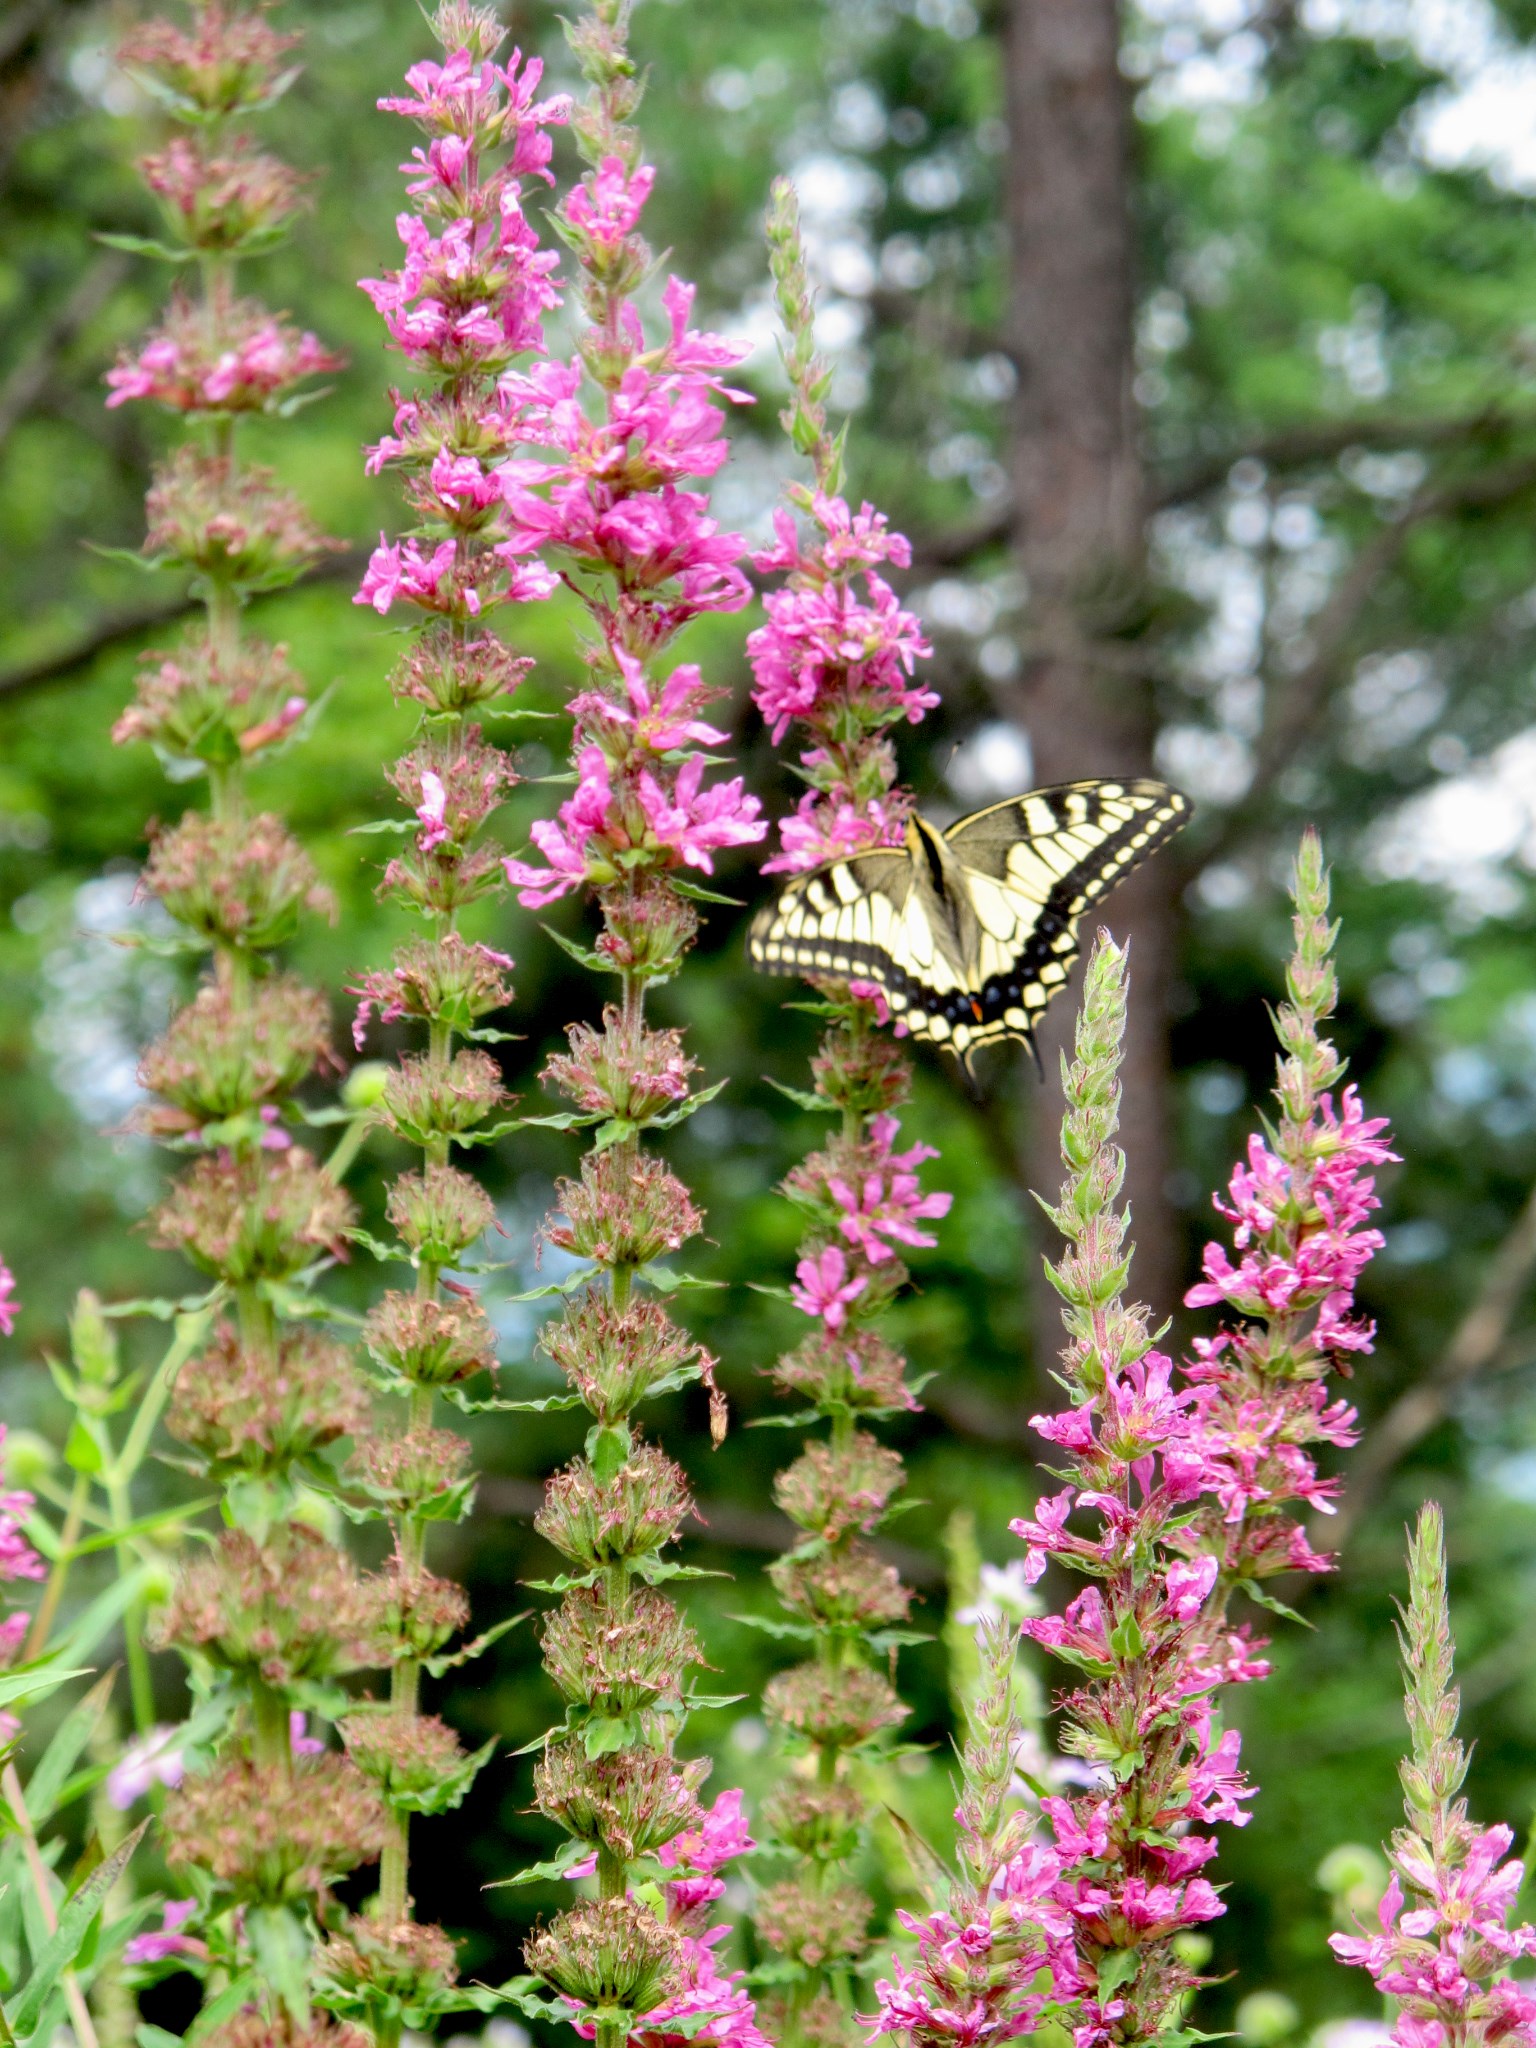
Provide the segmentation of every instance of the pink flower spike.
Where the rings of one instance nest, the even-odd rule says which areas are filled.
[[[15,1297],[16,1281],[8,1266],[0,1258],[0,1334],[13,1335],[19,1306]]]

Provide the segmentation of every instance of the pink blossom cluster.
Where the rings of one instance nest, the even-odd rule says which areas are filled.
[[[1536,2043],[1536,1995],[1502,1974],[1514,1958],[1536,1954],[1536,1926],[1507,1924],[1525,1876],[1521,1860],[1503,1861],[1514,1840],[1511,1829],[1501,1825],[1480,1829],[1464,1827],[1456,1861],[1435,1855],[1424,1838],[1409,1833],[1393,1852],[1394,1871],[1379,1909],[1379,1933],[1362,1936],[1333,1934],[1330,1945],[1342,1961],[1366,1969],[1382,1995],[1402,2001],[1392,2036],[1401,2048],[1446,2048],[1463,2041]],[[1417,1902],[1405,1912],[1405,1884]]]
[[[1354,1442],[1355,1413],[1326,1392],[1327,1373],[1370,1346],[1372,1328],[1353,1314],[1355,1282],[1382,1238],[1365,1223],[1377,1205],[1373,1169],[1390,1158],[1382,1120],[1365,1118],[1353,1090],[1326,1092],[1342,1065],[1317,1026],[1334,1005],[1326,884],[1315,840],[1307,839],[1297,871],[1297,948],[1277,1024],[1284,1049],[1277,1088],[1282,1110],[1272,1148],[1255,1138],[1216,1208],[1231,1222],[1238,1264],[1212,1245],[1190,1304],[1226,1303],[1232,1320],[1179,1369],[1148,1341],[1144,1313],[1121,1304],[1125,1219],[1111,1208],[1116,1065],[1124,999],[1124,956],[1102,939],[1092,961],[1068,1099],[1070,1179],[1054,1217],[1071,1244],[1056,1273],[1071,1341],[1064,1357],[1073,1404],[1032,1424],[1073,1466],[1070,1482],[1010,1525],[1026,1546],[1026,1576],[1034,1583],[1051,1559],[1091,1581],[1061,1612],[1024,1618],[1022,1632],[1078,1671],[1079,1684],[1059,1702],[1069,1728],[1065,1745],[1091,1772],[1083,1793],[1044,1801],[1064,1864],[1055,1898],[1074,1917],[1085,1993],[1078,2006],[1077,2048],[1107,2039],[1117,2015],[1093,1990],[1104,1955],[1134,1948],[1143,1960],[1123,1983],[1135,2026],[1150,2025],[1180,1988],[1167,1939],[1224,1911],[1203,1870],[1216,1853],[1215,1825],[1245,1825],[1251,1789],[1240,1770],[1238,1733],[1221,1726],[1215,1687],[1265,1677],[1264,1642],[1226,1616],[1230,1594],[1288,1571],[1325,1572],[1332,1562],[1312,1549],[1294,1509],[1331,1509],[1336,1482],[1319,1476],[1314,1450]]]
[[[843,498],[819,490],[795,493],[815,527],[815,538],[803,543],[789,510],[775,514],[776,545],[752,557],[759,572],[787,574],[785,586],[764,596],[767,622],[748,637],[748,652],[754,675],[754,700],[779,744],[794,719],[803,723],[814,744],[800,756],[810,788],[781,828],[782,849],[764,871],[802,871],[873,846],[900,844],[908,807],[894,785],[894,762],[880,735],[897,722],[918,723],[940,699],[912,681],[916,661],[932,652],[916,617],[902,606],[876,565],[909,565],[910,545],[866,502],[855,514]]]
[[[722,1792],[705,1812],[701,1823],[672,1838],[658,1853],[664,1867],[679,1873],[664,1884],[667,1923],[679,1935],[681,1987],[664,2003],[639,2019],[629,2037],[636,2048],[671,2048],[684,2040],[705,2044],[705,2048],[768,2048],[767,2039],[758,2026],[755,2005],[742,1972],[721,1971],[714,1951],[731,1933],[727,1925],[708,1926],[711,1909],[725,1892],[722,1866],[756,1847],[747,1829],[740,1789]]]
[[[499,604],[545,598],[558,586],[543,565],[518,563],[506,545],[483,545],[480,538],[505,488],[496,466],[517,445],[519,413],[494,383],[519,355],[542,347],[544,314],[559,303],[556,254],[543,250],[524,210],[524,179],[550,181],[551,128],[569,119],[568,98],[536,99],[543,64],[514,52],[505,65],[460,49],[409,71],[410,96],[380,100],[380,107],[417,122],[429,139],[402,168],[417,209],[396,219],[405,257],[399,270],[362,283],[396,346],[413,366],[437,377],[438,391],[395,399],[395,431],[369,452],[370,473],[397,462],[414,469],[410,499],[430,537],[392,543],[382,534],[355,600],[386,615],[398,601],[455,623],[480,618]],[[492,167],[482,151],[509,149]]]
[[[179,299],[172,302],[165,319],[134,354],[125,354],[105,377],[110,390],[107,408],[146,398],[179,412],[247,412],[267,409],[306,377],[342,368],[345,358],[325,348],[313,333],[297,331],[287,320],[250,301],[239,301],[214,313]]]
[[[130,1966],[152,1965],[175,1959],[206,1961],[209,1955],[208,1945],[202,1940],[182,1930],[199,1914],[200,1908],[197,1899],[166,1901],[162,1914],[162,1926],[158,1929],[132,1937],[123,1948],[123,1961]]]
[[[900,1124],[893,1115],[880,1114],[855,1138],[840,1137],[792,1170],[785,1189],[809,1212],[825,1242],[812,1246],[799,1260],[790,1296],[802,1313],[820,1320],[829,1333],[841,1332],[855,1303],[864,1301],[873,1312],[885,1307],[890,1283],[900,1283],[896,1246],[931,1247],[937,1240],[918,1225],[947,1215],[954,1197],[947,1191],[924,1191],[916,1168],[939,1156],[934,1147],[919,1143],[899,1152],[893,1150]]]
[[[766,830],[757,799],[745,793],[742,777],[705,785],[706,756],[696,748],[720,744],[727,736],[698,716],[701,708],[721,693],[706,686],[696,665],[681,665],[660,685],[653,683],[636,658],[617,645],[611,650],[618,680],[608,688],[593,687],[572,700],[577,787],[552,819],[535,821],[529,834],[548,865],[541,868],[511,857],[503,864],[525,907],[539,907],[580,886],[606,887],[639,868],[691,867],[709,874],[716,851],[759,840]]]
[[[916,1939],[916,1957],[911,1966],[893,1957],[892,1976],[875,1982],[878,2007],[870,2040],[892,2033],[922,2044],[953,2044],[953,2048],[980,2048],[1034,2032],[1047,2008],[1073,1998],[1079,1987],[1072,1913],[1060,1902],[1063,1857],[1055,1848],[1026,1842],[996,1868],[982,1897],[970,1899],[968,1911],[938,1910],[920,1918],[902,1909],[897,1918]]]
[[[20,1305],[15,1298],[16,1281],[14,1276],[4,1260],[0,1258],[0,1333],[9,1336],[13,1334]]]
[[[25,1490],[0,1491],[0,1584],[44,1579],[48,1568],[27,1539],[23,1525],[34,1505],[34,1496]],[[0,1618],[0,1665],[11,1662],[20,1648],[30,1625],[30,1616],[22,1609]],[[0,1423],[0,1455],[3,1455],[6,1427]],[[9,1280],[9,1273],[0,1264],[0,1273]]]

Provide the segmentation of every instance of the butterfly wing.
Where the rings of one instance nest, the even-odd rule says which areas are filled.
[[[915,1035],[930,1036],[929,1017],[965,1002],[964,975],[954,964],[955,942],[937,933],[905,849],[877,849],[795,878],[752,921],[747,948],[754,965],[767,972],[869,981],[884,990],[893,1014],[905,1018]]]
[[[1073,783],[1038,790],[996,805],[957,822],[943,835],[958,864],[981,931],[973,997],[978,1015],[965,1016],[952,1028],[951,1041],[962,1055],[1005,1036],[1029,1039],[1048,1001],[1066,981],[1078,951],[1080,918],[1112,887],[1184,824],[1190,804],[1178,791],[1151,779]]]

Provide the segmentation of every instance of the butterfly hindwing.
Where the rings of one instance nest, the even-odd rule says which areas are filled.
[[[963,1056],[1003,1036],[1030,1039],[1042,1010],[1067,979],[1078,949],[1078,926],[1083,913],[1182,824],[1189,808],[1184,797],[1156,781],[1075,783],[1031,792],[960,820],[943,834],[952,889],[962,891],[975,924],[965,952],[957,951],[958,920],[945,921],[945,904],[919,881],[907,848],[878,849],[794,878],[753,921],[748,947],[754,963],[768,971],[876,982],[912,1035],[948,1045]]]
[[[1048,1002],[1067,981],[1078,952],[1080,918],[1120,880],[1182,826],[1190,807],[1181,793],[1148,778],[1121,782],[1088,782],[1050,787],[1005,801],[957,822],[943,835],[960,862],[982,931],[975,996],[982,1015],[957,1029],[954,1043],[962,1050],[1009,1036],[1029,1037]]]

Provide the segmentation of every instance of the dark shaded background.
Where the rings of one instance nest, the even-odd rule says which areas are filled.
[[[1392,1825],[1400,1725],[1388,1618],[1407,1514],[1428,1490],[1447,1505],[1477,1813],[1527,1827],[1536,1797],[1533,1227],[1520,1219],[1536,1170],[1536,958],[1528,862],[1536,864],[1535,228],[1524,196],[1478,169],[1436,166],[1425,123],[1450,87],[1409,1],[1165,0],[1117,20],[1107,0],[779,0],[751,11],[708,0],[647,0],[634,39],[653,72],[644,128],[660,175],[648,222],[716,325],[767,333],[759,213],[774,171],[798,176],[853,433],[852,480],[915,538],[910,598],[932,629],[942,711],[902,743],[904,769],[936,816],[1019,786],[1029,739],[1053,773],[1156,760],[1200,801],[1196,825],[1129,904],[1140,1012],[1133,1122],[1143,1290],[1169,1313],[1195,1271],[1207,1208],[1273,1069],[1267,1018],[1287,937],[1280,881],[1303,821],[1324,829],[1343,915],[1341,1035],[1373,1110],[1391,1113],[1407,1163],[1388,1177],[1388,1249],[1366,1281],[1382,1339],[1353,1389],[1369,1422],[1342,1575],[1308,1597],[1309,1632],[1281,1629],[1276,1681],[1237,1703],[1259,1795],[1251,1828],[1224,1843],[1215,1966],[1297,1998],[1309,2029],[1366,2001],[1327,1957],[1319,1858]],[[109,744],[140,648],[163,643],[180,595],[87,551],[138,543],[147,467],[173,430],[140,410],[102,411],[101,370],[162,303],[165,272],[99,248],[94,230],[154,231],[131,166],[150,124],[109,57],[133,10],[76,0],[10,1],[0,34],[0,1234],[27,1305],[0,1396],[11,1429],[58,1434],[60,1411],[41,1363],[80,1284],[115,1297],[176,1290],[184,1277],[142,1237],[162,1165],[139,1141],[108,1135],[132,1107],[134,1057],[173,1001],[172,967],[109,941],[145,919],[132,894],[147,819],[182,802],[144,750]],[[721,1355],[738,1427],[715,1455],[692,1397],[656,1416],[711,1515],[694,1555],[735,1576],[695,1588],[689,1606],[742,1707],[695,1724],[724,1781],[760,1785],[771,1767],[751,1705],[777,1654],[731,1615],[771,1605],[760,1570],[782,1536],[768,1496],[787,1438],[740,1426],[773,1411],[761,1377],[792,1318],[745,1283],[787,1276],[796,1227],[774,1184],[820,1134],[763,1080],[803,1084],[813,1024],[745,970],[738,913],[717,909],[689,973],[657,1003],[727,1090],[669,1148],[711,1218],[688,1319]],[[895,1321],[928,1386],[926,1411],[897,1431],[921,1505],[897,1527],[934,1623],[942,1612],[942,1528],[964,1504],[999,1562],[1037,1483],[1026,1418],[1046,1398],[1041,1230],[1025,1188],[1048,1150],[1060,1092],[1019,1059],[997,1059],[978,1108],[927,1055],[907,1129],[941,1145],[955,1207]],[[268,122],[274,147],[318,173],[315,213],[253,283],[352,356],[329,399],[255,441],[354,547],[400,519],[393,487],[361,474],[395,371],[354,280],[391,263],[407,130],[372,107],[427,43],[409,0],[287,6],[309,35],[306,76]],[[379,774],[405,729],[383,686],[392,639],[349,599],[355,565],[260,606],[259,623],[330,696],[319,736],[266,775],[344,905],[338,928],[306,933],[295,965],[334,994],[346,1045],[345,982],[394,943],[355,825],[383,812]],[[419,1826],[422,1909],[473,1935],[472,1972],[507,1975],[527,1916],[554,1899],[478,1889],[538,1852],[524,1762],[497,1761],[462,1814]],[[471,1587],[482,1626],[526,1603],[517,1583],[550,1565],[528,1526],[539,1477],[577,1448],[575,1423],[482,1420],[480,1510],[438,1553]],[[510,1079],[526,1099],[562,1022],[593,1014],[600,993],[515,905],[484,920],[520,962]],[[553,1711],[527,1629],[440,1693],[468,1740],[528,1741]],[[484,1159],[507,1231],[505,1291],[533,1285],[531,1238],[573,1143],[526,1131]],[[937,1829],[945,1806],[946,1677],[937,1644],[905,1655],[915,1734],[937,1747],[892,1775],[891,1799]],[[721,481],[721,516],[761,530],[782,464],[770,354],[746,370],[764,402],[733,422],[740,459]],[[698,627],[685,651],[737,693],[741,766],[776,813],[795,793],[746,710],[741,618]],[[554,708],[576,679],[569,618],[531,608],[517,628],[540,663],[526,701]],[[1524,49],[1536,8],[1488,0],[1453,53]],[[528,1308],[502,1308],[507,1390],[543,1389]],[[551,9],[516,6],[515,32],[566,72]],[[523,789],[502,820],[513,845],[551,792]],[[360,1263],[336,1287],[362,1305],[376,1277]],[[721,885],[749,899],[761,885],[738,863]],[[376,1207],[381,1145],[356,1182]]]

